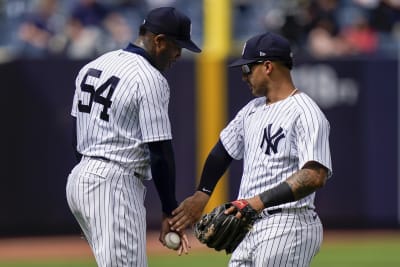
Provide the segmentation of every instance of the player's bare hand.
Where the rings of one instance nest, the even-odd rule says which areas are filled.
[[[202,214],[204,208],[208,201],[210,196],[200,191],[196,191],[193,195],[185,199],[172,213],[173,217],[169,221],[172,230],[181,231],[192,225],[199,220]]]
[[[178,232],[178,233],[180,236],[181,240],[181,244],[179,248],[177,249],[179,257],[180,256],[183,254],[181,253],[188,254],[190,247],[191,249],[190,244],[187,235],[183,232]]]
[[[188,254],[190,247],[191,249],[190,244],[187,236],[184,231],[179,232],[177,230],[176,232],[180,237],[181,242],[179,247],[175,249],[178,253],[179,256],[183,254],[181,253]],[[159,240],[163,245],[163,246],[167,246],[165,238],[167,233],[171,232],[171,231],[168,220],[172,218],[167,216],[163,215],[162,224],[160,233]]]
[[[169,219],[171,219],[164,214],[163,215],[161,224],[161,228],[159,238],[160,243],[164,245],[162,246],[166,246],[166,244],[165,237],[167,233],[171,231],[168,221]]]

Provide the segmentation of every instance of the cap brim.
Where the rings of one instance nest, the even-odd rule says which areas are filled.
[[[189,40],[179,40],[175,39],[176,43],[182,48],[188,49],[189,50],[193,52],[200,53],[202,51],[193,41]]]
[[[236,67],[251,63],[255,62],[258,60],[256,59],[244,59],[240,58],[242,59],[238,59],[233,62],[232,63],[227,66],[229,67]]]

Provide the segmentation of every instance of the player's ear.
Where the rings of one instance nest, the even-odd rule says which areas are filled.
[[[156,35],[155,35],[153,40],[154,42],[155,47],[157,50],[158,51],[164,49],[167,45],[167,36],[164,34],[158,34]]]
[[[271,61],[267,60],[263,62],[263,66],[265,70],[266,74],[268,74],[268,75],[272,72],[273,68],[273,65]]]

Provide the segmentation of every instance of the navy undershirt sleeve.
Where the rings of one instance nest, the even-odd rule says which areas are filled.
[[[207,157],[201,176],[200,182],[197,189],[199,191],[201,191],[209,195],[211,195],[217,183],[221,177],[227,169],[231,163],[233,159],[228,153],[223,145],[220,140],[219,140]]]
[[[178,207],[177,203],[175,191],[175,165],[174,154],[171,140],[164,141],[154,142],[147,143],[150,151],[151,165],[152,176],[161,201],[162,210],[166,215],[170,216],[173,210]]]

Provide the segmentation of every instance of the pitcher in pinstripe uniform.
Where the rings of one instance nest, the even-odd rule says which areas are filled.
[[[106,267],[128,267],[147,266],[146,249],[146,213],[144,205],[145,191],[142,181],[153,178],[162,204],[162,218],[160,236],[160,242],[165,243],[165,234],[170,231],[167,220],[177,205],[175,194],[175,164],[171,140],[172,138],[168,109],[170,92],[169,86],[162,72],[180,57],[182,47],[197,53],[201,51],[190,39],[191,23],[189,18],[174,8],[164,7],[150,11],[139,30],[139,35],[134,44],[129,44],[125,49],[109,52],[90,62],[81,69],[76,79],[76,87],[71,115],[75,118],[77,155],[80,160],[69,175],[66,189],[67,199],[71,210],[81,227],[99,266]],[[187,252],[188,242],[186,235],[180,232],[182,240],[178,253]]]
[[[243,79],[256,97],[243,107],[221,133],[219,140],[207,158],[198,188],[194,195],[184,200],[174,212],[174,217],[170,222],[173,229],[183,229],[199,219],[212,191],[220,177],[228,167],[233,159],[243,159],[243,170],[238,199],[246,199],[252,207],[259,212],[259,218],[252,229],[232,254],[229,266],[255,266],[259,267],[294,266],[308,266],[321,245],[323,233],[322,225],[314,206],[315,191],[325,185],[327,178],[331,176],[331,160],[329,144],[330,125],[324,115],[313,100],[294,86],[290,73],[293,64],[290,46],[287,40],[279,35],[268,32],[249,39],[244,46],[242,58],[232,63],[231,67],[241,66]]]

